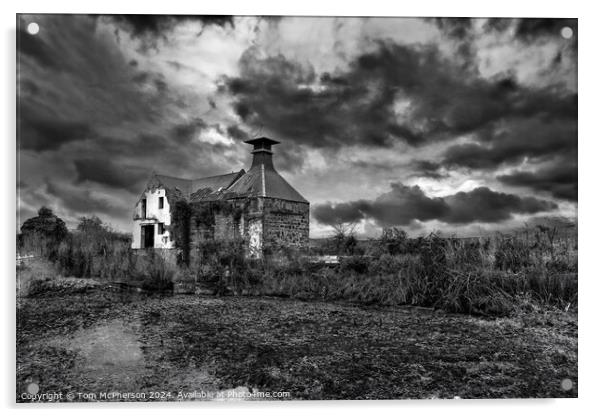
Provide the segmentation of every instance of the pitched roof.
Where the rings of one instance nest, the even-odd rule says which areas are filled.
[[[209,177],[192,180],[191,185],[191,192],[193,193],[199,190],[209,189],[212,191],[217,191],[228,188],[232,183],[246,172],[242,169],[240,172],[223,175]]]
[[[148,185],[156,186],[160,185],[165,189],[168,200],[177,200],[182,199],[191,200],[195,195],[197,199],[201,196],[207,196],[221,191],[226,189],[234,182],[246,172],[243,169],[238,172],[196,179],[186,179],[163,175],[154,174]]]
[[[191,180],[169,176],[156,174],[154,176],[163,187],[175,190],[177,190],[185,196],[189,195],[191,191]]]
[[[287,182],[274,168],[272,160],[272,153],[271,146],[280,143],[270,138],[262,137],[245,141],[254,146],[252,166],[248,172],[242,170],[236,173],[227,174],[190,180],[162,175],[154,175],[149,183],[148,187],[161,186],[165,188],[168,199],[173,200],[184,199],[191,202],[212,201],[245,197],[266,197],[306,203],[309,202]]]
[[[240,196],[255,196],[277,198],[287,200],[307,203],[308,201],[304,198],[279,174],[273,169],[267,168],[263,165],[256,165],[243,175],[229,187],[228,191],[235,193]]]

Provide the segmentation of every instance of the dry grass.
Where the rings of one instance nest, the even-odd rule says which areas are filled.
[[[571,235],[564,235],[545,229],[536,229],[511,236],[500,235],[485,239],[444,239],[434,234],[411,240],[404,233],[385,231],[381,239],[362,245],[363,255],[349,255],[336,267],[312,264],[297,254],[259,262],[245,259],[242,242],[208,242],[198,248],[197,261],[187,268],[177,268],[152,251],[141,255],[131,250],[129,241],[120,235],[102,229],[73,233],[54,250],[54,265],[63,276],[89,277],[129,282],[152,291],[169,290],[176,281],[212,287],[216,294],[274,295],[304,300],[345,301],[371,305],[412,305],[442,309],[451,312],[498,316],[512,314],[518,309],[533,309],[534,305],[560,309],[577,309],[577,257],[576,242]],[[47,248],[44,242],[24,242],[28,247]]]

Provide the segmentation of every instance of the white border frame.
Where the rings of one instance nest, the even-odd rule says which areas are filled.
[[[224,0],[209,3],[174,0],[162,2],[110,0],[94,3],[71,0],[23,0],[16,3],[3,2],[1,17],[4,31],[2,77],[5,95],[0,101],[5,137],[2,143],[4,191],[13,192],[16,181],[15,109],[16,85],[16,13],[104,13],[207,14],[384,16],[555,17],[579,17],[579,204],[580,285],[579,356],[579,399],[543,400],[381,401],[328,401],[318,402],[219,404],[87,404],[21,405],[14,404],[15,382],[15,286],[14,281],[15,221],[16,197],[11,197],[12,205],[2,204],[2,214],[12,222],[2,241],[2,265],[5,271],[4,290],[5,336],[2,351],[6,367],[2,381],[2,405],[11,416],[14,412],[50,415],[105,415],[109,409],[146,416],[163,415],[167,412],[187,414],[223,413],[249,416],[326,414],[336,410],[353,415],[364,415],[373,411],[395,415],[409,414],[459,416],[494,416],[528,412],[549,415],[577,415],[597,408],[597,390],[600,385],[600,336],[597,310],[601,290],[597,248],[600,243],[600,173],[598,169],[602,152],[598,113],[600,97],[600,16],[594,2],[574,2],[551,0],[543,2],[530,2],[523,0],[505,0],[500,2],[427,0],[416,2],[392,2],[388,0],[329,2],[322,0],[302,0],[294,4],[263,0]]]

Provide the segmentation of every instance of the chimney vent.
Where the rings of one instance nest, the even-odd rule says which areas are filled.
[[[269,170],[274,170],[272,159],[272,155],[273,153],[271,149],[272,146],[281,142],[265,137],[260,137],[262,138],[258,138],[245,141],[245,142],[254,146],[252,153],[253,155],[253,160],[251,170],[255,168],[260,168],[262,165],[264,169]]]

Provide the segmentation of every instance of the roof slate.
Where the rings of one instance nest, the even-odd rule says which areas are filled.
[[[242,170],[239,172],[228,174],[195,179],[185,179],[163,175],[154,174],[150,182],[156,185],[160,185],[165,188],[168,200],[175,200],[184,199],[190,201],[199,201],[207,198],[212,195],[217,195],[227,188],[246,172]]]
[[[228,190],[235,193],[240,196],[253,196],[268,197],[307,203],[309,202],[297,192],[282,176],[272,169],[266,168],[262,165],[254,167],[236,181]]]

